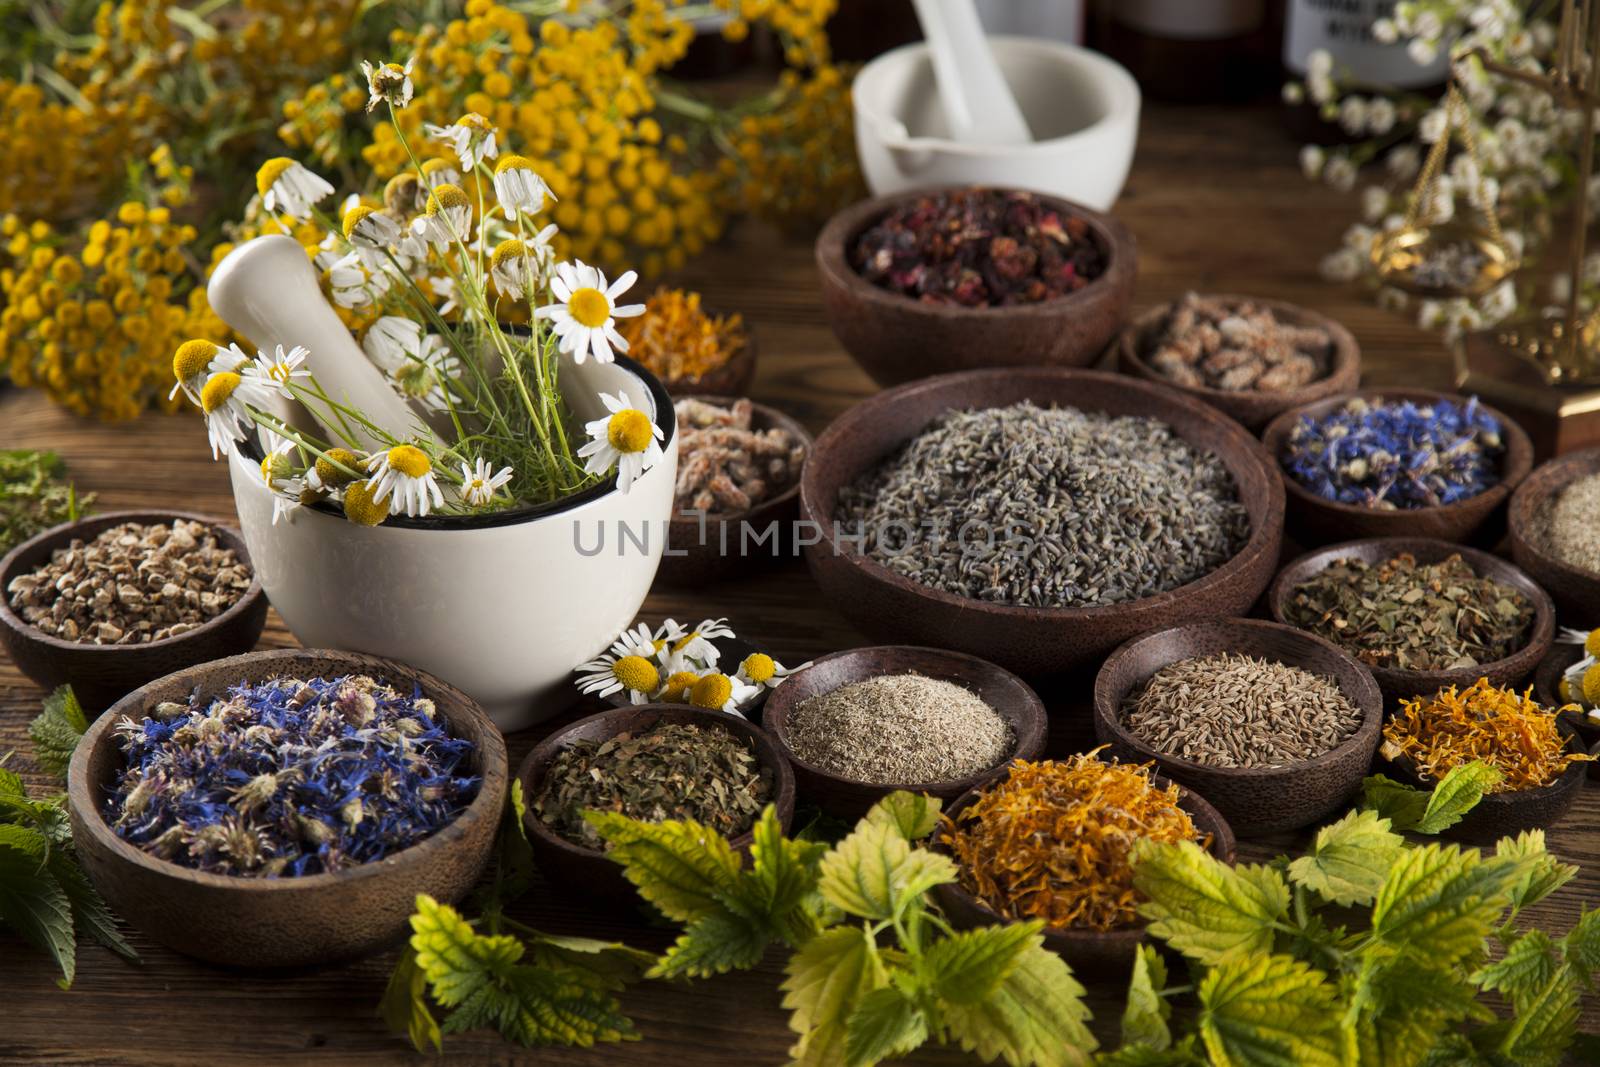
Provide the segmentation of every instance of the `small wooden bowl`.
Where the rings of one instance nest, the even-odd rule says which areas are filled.
[[[1061,213],[1083,218],[1107,258],[1104,273],[1079,291],[1031,305],[971,307],[925,302],[879,287],[861,276],[849,262],[849,252],[859,235],[892,210],[938,190],[921,190],[859,202],[835,215],[818,234],[815,251],[826,318],[844,348],[879,385],[888,386],[936,374],[1010,366],[1083,367],[1095,362],[1120,328],[1130,306],[1136,270],[1136,241],[1119,221],[1083,205],[1038,193],[1039,201]]]
[[[1309,826],[1342,806],[1359,790],[1379,744],[1384,710],[1383,696],[1367,668],[1328,641],[1285,625],[1262,621],[1238,619],[1195,622],[1133,639],[1111,655],[1097,677],[1094,694],[1095,736],[1122,762],[1154,762],[1163,774],[1209,798],[1239,837],[1248,837]],[[1305,761],[1272,768],[1218,767],[1167,754],[1131,734],[1123,724],[1123,701],[1160,669],[1182,660],[1224,653],[1244,654],[1280,662],[1333,680],[1347,699],[1363,714],[1356,734],[1335,748]]]
[[[125,696],[93,724],[73,754],[68,776],[68,800],[74,840],[84,868],[113,911],[153,939],[177,951],[214,963],[255,968],[294,967],[353,958],[393,944],[407,932],[418,893],[449,903],[459,901],[473,888],[487,865],[506,795],[508,767],[505,743],[483,710],[462,692],[424,672],[388,660],[340,650],[265,650],[220,660],[172,673]],[[476,745],[472,767],[482,780],[478,794],[459,817],[429,837],[379,860],[336,872],[296,877],[260,878],[211,874],[160,859],[117,836],[103,815],[107,793],[124,761],[113,730],[121,717],[141,718],[160,701],[186,702],[193,692],[206,702],[240,681],[258,682],[281,676],[335,676],[360,672],[402,687],[418,684],[456,735]]]
[[[1359,346],[1352,334],[1339,322],[1299,305],[1253,297],[1228,294],[1207,297],[1232,308],[1247,302],[1268,310],[1282,323],[1319,328],[1329,334],[1330,346],[1322,376],[1299,388],[1281,392],[1227,391],[1208,387],[1181,385],[1161,374],[1146,358],[1177,302],[1161,305],[1144,313],[1123,329],[1117,341],[1118,367],[1123,373],[1172,386],[1201,399],[1256,432],[1282,412],[1332,395],[1354,391],[1359,385],[1361,363]]]
[[[667,542],[657,573],[657,580],[669,585],[695,586],[744,574],[766,565],[799,557],[793,538],[799,498],[799,472],[791,484],[779,494],[740,512],[709,514],[692,511],[676,512],[668,525]],[[809,456],[814,439],[800,422],[768,405],[752,402],[752,426],[757,430],[784,429],[800,441]],[[734,404],[736,397],[727,395],[697,395],[692,398],[723,406]]]
[[[757,361],[757,349],[754,334],[746,325],[742,331],[745,342],[740,351],[719,367],[697,377],[662,378],[663,386],[674,399],[690,396],[699,396],[703,398],[741,396],[747,394],[754,379]]]
[[[722,654],[717,664],[730,677],[747,656],[763,650],[752,644],[736,638],[723,638],[712,641]],[[764,687],[762,694],[757,697],[749,707],[742,710],[740,716],[753,720],[759,718],[759,710],[774,690]],[[602,698],[606,703],[615,708],[628,708],[644,706],[633,704],[623,690]],[[686,704],[666,704],[663,706],[690,707]]]
[[[1513,560],[1531,577],[1550,592],[1563,624],[1586,629],[1600,626],[1600,574],[1560,560],[1542,547],[1533,531],[1536,518],[1569,484],[1600,471],[1600,448],[1592,448],[1556,457],[1539,466],[1517,487],[1511,498],[1508,513],[1509,534]]]
[[[1417,671],[1368,666],[1387,702],[1429,695],[1449,686],[1468,687],[1484,676],[1496,686],[1513,686],[1528,677],[1550,650],[1555,632],[1555,610],[1548,594],[1512,564],[1479,550],[1441,540],[1418,538],[1377,538],[1331,545],[1299,557],[1284,567],[1267,594],[1268,608],[1276,621],[1293,627],[1286,610],[1296,587],[1332,564],[1352,558],[1377,563],[1408,552],[1421,564],[1433,564],[1458,554],[1481,576],[1514,588],[1530,599],[1536,613],[1527,643],[1509,657],[1476,666],[1428,671]]]
[[[182,519],[201,523],[216,531],[220,542],[233,550],[240,561],[250,566],[249,552],[238,530],[214,518],[181,511],[128,510],[100,514],[53,527],[17,545],[0,562],[0,642],[17,668],[47,691],[68,682],[87,712],[98,712],[149,681],[196,664],[252,650],[265,626],[267,602],[259,581],[254,576],[245,594],[225,611],[184,634],[143,644],[101,645],[71,641],[49,635],[24,621],[10,606],[10,581],[47,563],[55,550],[67,547],[74,538],[88,542],[107,529],[132,521],[150,525]]]
[[[1061,956],[1077,975],[1108,980],[1125,980],[1138,946],[1150,940],[1144,922],[1134,926],[1107,931],[1079,930],[1045,926],[1043,933],[1045,947]],[[960,930],[1011,922],[957,882],[938,885],[933,892],[949,923]],[[1229,824],[1215,808],[1191,790],[1180,787],[1179,806],[1189,813],[1197,830],[1210,836],[1210,853],[1226,864],[1234,863],[1237,844]],[[980,785],[968,791],[945,811],[951,819],[976,800],[984,787]],[[951,854],[943,839],[943,824],[934,831],[931,848],[940,853]],[[1152,777],[1155,784],[1164,787],[1169,781],[1159,774]]]
[[[1280,459],[1291,432],[1303,416],[1320,417],[1340,408],[1353,399],[1399,401],[1410,400],[1419,404],[1450,400],[1463,405],[1468,397],[1420,389],[1388,388],[1364,390],[1311,402],[1281,413],[1262,430],[1262,439],[1286,488],[1288,533],[1303,544],[1314,546],[1353,539],[1387,537],[1424,537],[1457,542],[1468,542],[1492,521],[1500,507],[1533,467],[1533,448],[1527,434],[1509,415],[1480,401],[1479,407],[1500,422],[1505,448],[1500,465],[1501,480],[1478,495],[1453,504],[1419,508],[1386,510],[1334,502],[1316,495],[1283,470]]]
[[[1543,787],[1510,792],[1485,794],[1476,806],[1457,823],[1443,831],[1444,835],[1473,844],[1486,845],[1526,830],[1551,828],[1567,814],[1582,789],[1592,763],[1585,761],[1572,764],[1553,782]],[[1430,789],[1438,783],[1423,780],[1409,759],[1403,757],[1396,760],[1379,759],[1378,771],[1417,788]],[[1568,751],[1589,751],[1570,722],[1558,720],[1558,729],[1566,737]]]
[[[881,798],[897,790],[925,793],[948,801],[1002,772],[1011,759],[1036,759],[1043,750],[1048,727],[1046,709],[1032,689],[1014,675],[986,661],[960,653],[913,646],[876,646],[839,652],[820,658],[783,681],[767,702],[763,721],[794,770],[800,795],[841,819],[856,820]],[[976,694],[1009,724],[1015,747],[998,765],[975,774],[946,782],[882,785],[838,775],[797,758],[789,738],[789,719],[795,708],[806,700],[870,678],[908,673],[951,682]]]
[[[1553,644],[1551,651],[1539,665],[1534,676],[1534,696],[1541,704],[1549,708],[1559,708],[1568,703],[1560,697],[1560,681],[1566,670],[1583,656],[1581,646],[1564,642]],[[1585,746],[1600,746],[1600,723],[1585,714],[1567,713],[1561,717],[1576,730]],[[1600,781],[1600,761],[1589,765],[1589,777]]]
[[[807,561],[827,600],[870,636],[881,642],[943,647],[972,654],[1031,679],[1061,673],[1092,663],[1130,637],[1198,617],[1233,616],[1247,612],[1275,571],[1282,538],[1283,493],[1281,480],[1264,450],[1243,428],[1214,409],[1171,388],[1112,373],[1058,368],[1018,368],[945,375],[883,391],[850,409],[819,436],[802,473],[801,515],[821,533],[818,541],[805,547]],[[840,489],[888,457],[945,411],[1006,406],[1026,400],[1045,407],[1054,404],[1118,415],[1151,416],[1166,423],[1189,444],[1216,454],[1233,476],[1250,522],[1250,536],[1241,550],[1210,573],[1184,586],[1130,602],[1096,607],[1041,608],[989,603],[917,584],[862,554],[835,529],[834,515]]]
[[[662,722],[724,727],[750,745],[762,767],[772,774],[773,798],[780,823],[787,832],[794,813],[795,779],[782,753],[766,731],[739,716],[678,705],[648,704],[610,710],[584,718],[549,736],[531,751],[517,772],[527,806],[523,821],[538,867],[551,883],[577,897],[610,907],[636,907],[642,902],[620,866],[609,859],[604,851],[578,846],[551,830],[538,817],[533,806],[549,768],[558,753],[580,740],[608,740],[621,734],[647,730]],[[747,855],[754,835],[748,831],[730,840],[736,850]]]

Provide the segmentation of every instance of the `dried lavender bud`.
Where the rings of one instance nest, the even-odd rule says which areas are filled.
[[[1248,301],[1233,305],[1191,293],[1186,294],[1145,341],[1151,350],[1146,360],[1163,376],[1182,385],[1230,391],[1278,392],[1298,388],[1327,374],[1333,345],[1327,332],[1319,328],[1297,326],[1279,321],[1271,310]]]
[[[675,402],[680,435],[680,462],[676,485],[675,509],[720,514],[746,510],[787,490],[798,479],[805,456],[805,446],[788,430],[776,427],[758,431],[752,428],[753,408],[750,400],[741,398],[729,408],[690,398]]]

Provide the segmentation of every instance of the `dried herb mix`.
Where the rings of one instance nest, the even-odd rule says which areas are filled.
[[[910,673],[869,678],[807,699],[796,705],[788,717],[788,741],[798,759],[832,773],[879,785],[914,785],[955,781],[997,766],[1012,754],[1015,741],[1008,723],[976,694],[951,682]]]
[[[926,194],[898,207],[856,237],[848,252],[851,265],[873,285],[926,302],[967,306],[1000,306],[1037,303],[1077,291],[1105,272],[1107,256],[1081,217],[1061,214],[1032,193],[977,188]]]
[[[1300,326],[1280,321],[1270,308],[1246,300],[1235,305],[1189,292],[1170,311],[1151,340],[1153,350],[1147,361],[1158,373],[1180,385],[1209,388],[1229,392],[1280,392],[1296,389],[1328,374],[1333,346],[1328,332],[1318,327]]]
[[[675,509],[714,514],[743,511],[784,492],[798,480],[806,448],[793,434],[779,426],[760,431],[753,428],[753,405],[743,397],[729,407],[689,398],[676,401],[675,408],[680,435],[680,460],[675,489]]]
[[[211,873],[260,877],[313,875],[376,861],[423,840],[459,816],[477,795],[481,779],[470,771],[475,745],[452,735],[431,701],[415,686],[408,692],[364,675],[241,683],[208,704],[163,702],[139,723],[125,717],[115,728],[125,760],[106,803],[106,819],[120,837],[163,859]]]
[[[1538,547],[1568,565],[1600,574],[1600,471],[1575,480],[1555,494],[1536,510],[1532,520],[1531,539]]]
[[[1341,691],[1334,680],[1279,662],[1236,653],[1185,659],[1164,667],[1123,701],[1122,724],[1135,737],[1166,754],[1214,767],[1280,767],[1316,758],[1350,740],[1361,726],[1362,713]]]
[[[1139,897],[1133,886],[1132,849],[1142,839],[1171,843],[1202,839],[1191,818],[1178,804],[1179,789],[1173,784],[1158,788],[1151,780],[1151,767],[1106,763],[1091,752],[1060,761],[1016,761],[1006,777],[986,787],[976,801],[941,822],[939,837],[958,860],[961,884],[992,909],[1013,920],[1041,919],[1050,926],[1072,929],[1110,930],[1136,923]]]
[[[859,533],[864,554],[910,580],[960,596],[996,603],[1038,607],[1074,607],[1123,603],[1172,589],[1207,575],[1238,552],[1250,535],[1249,519],[1231,474],[1217,456],[1192,447],[1160,420],[1022,403],[1013,406],[943,414],[899,451],[840,490],[836,518],[849,536]]]
[[[1402,670],[1425,671],[1472,667],[1506,658],[1525,645],[1536,614],[1532,602],[1517,589],[1481,576],[1458,554],[1436,563],[1422,564],[1406,552],[1376,564],[1353,558],[1336,562],[1294,588],[1284,610],[1287,621],[1335,642],[1370,666]]]
[[[649,297],[643,315],[617,319],[617,330],[626,342],[628,355],[665,380],[693,382],[725,365],[743,350],[747,343],[745,329],[740,315],[714,316],[702,310],[700,293],[662,287]]]
[[[563,838],[581,846],[597,849],[605,847],[603,839],[582,816],[587,809],[614,812],[647,822],[690,819],[732,838],[750,829],[774,791],[772,776],[745,741],[722,727],[663,722],[641,732],[620,734],[605,741],[579,740],[562,750],[552,761],[530,806],[538,818]]]
[[[23,449],[0,450],[0,555],[44,530],[61,523],[76,520],[94,501],[94,493],[79,497],[73,485],[65,479],[65,464],[55,452]]]

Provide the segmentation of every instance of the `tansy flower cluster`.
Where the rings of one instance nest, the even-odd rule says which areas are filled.
[[[606,697],[624,693],[630,703],[679,703],[737,714],[750,708],[766,690],[776,687],[790,674],[809,664],[787,669],[765,653],[752,652],[729,672],[718,643],[736,638],[726,619],[708,619],[688,628],[669,618],[655,629],[642,622],[621,633],[606,652],[576,669],[579,692]]]

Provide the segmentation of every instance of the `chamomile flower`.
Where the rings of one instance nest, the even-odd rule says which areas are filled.
[[[383,316],[370,326],[362,339],[363,351],[373,363],[386,373],[396,390],[431,411],[449,410],[448,381],[460,375],[460,363],[451,353],[445,340],[437,335],[428,334],[420,323],[398,316]]]
[[[791,674],[810,664],[804,664],[795,668],[787,668],[765,653],[756,652],[746,657],[740,664],[734,676],[737,681],[748,685],[775,688]]]
[[[209,376],[220,371],[236,370],[249,359],[234,343],[225,348],[207,340],[195,339],[184,343],[174,352],[173,371],[176,382],[167,399],[172,399],[181,390],[197,407],[201,405],[201,390]]]
[[[256,184],[264,207],[271,212],[287,214],[299,219],[310,218],[312,206],[336,192],[334,187],[324,179],[296,161],[287,157],[276,157],[265,162],[257,171]]]
[[[391,280],[387,272],[375,272],[369,268],[358,250],[350,253],[327,268],[327,277],[334,301],[339,306],[352,309],[366,308],[372,305],[388,291]]]
[[[665,649],[666,662],[671,672],[697,664],[708,668],[716,666],[721,654],[720,650],[714,642],[719,639],[735,637],[725,618],[705,619],[692,629],[685,630],[678,628]],[[667,620],[676,628],[677,623]]]
[[[486,118],[474,112],[469,112],[447,127],[425,125],[424,129],[429,136],[450,146],[465,169],[470,170],[486,159],[494,159],[498,154],[495,128]]]
[[[344,489],[342,502],[346,517],[359,525],[374,526],[381,524],[390,513],[390,501],[373,491],[367,483],[356,481],[351,483]]]
[[[575,361],[581,363],[591,351],[598,362],[607,363],[614,361],[613,347],[626,353],[628,344],[615,328],[615,319],[640,315],[646,310],[643,304],[617,306],[614,301],[638,279],[635,272],[629,270],[608,287],[603,272],[578,260],[558,265],[550,284],[552,293],[561,302],[537,308],[536,317],[553,319],[560,352],[571,353]]]
[[[460,185],[462,181],[461,172],[447,160],[442,158],[435,158],[424,161],[421,165],[422,182],[431,190],[445,184]]]
[[[423,212],[412,221],[412,233],[433,245],[443,249],[459,240],[464,242],[470,234],[473,213],[470,200],[460,187],[451,183],[445,183],[433,188]]]
[[[625,391],[620,391],[615,397],[601,392],[600,398],[611,414],[586,424],[585,429],[592,439],[578,450],[578,457],[586,459],[585,470],[592,474],[603,474],[614,466],[617,470],[617,485],[623,493],[628,492],[633,482],[663,458],[660,442],[664,437],[662,429],[644,412],[631,406]]]
[[[343,235],[356,248],[379,252],[399,242],[402,232],[398,221],[382,210],[366,205],[357,205],[348,210],[343,217]]]
[[[689,690],[689,704],[705,709],[734,713],[760,695],[760,687],[748,685],[720,672],[712,671],[699,677]]]
[[[279,344],[271,354],[261,349],[255,359],[244,365],[241,371],[243,375],[260,380],[286,398],[294,399],[290,387],[295,381],[309,379],[311,372],[303,367],[309,352],[304,346],[295,346],[286,353],[283,345]]]
[[[252,422],[246,404],[263,404],[267,394],[267,387],[257,379],[244,377],[236,371],[228,370],[214,373],[208,376],[200,391],[200,407],[206,418],[208,434],[214,459],[232,452],[234,445],[245,438],[245,426]]]
[[[364,60],[359,64],[368,81],[369,95],[366,110],[370,113],[381,103],[386,102],[398,109],[406,107],[413,99],[414,87],[410,76],[415,62],[415,55],[402,65],[390,62],[375,66]]]
[[[516,238],[508,238],[494,247],[490,261],[490,274],[497,290],[505,297],[515,300],[522,300],[529,292],[529,280],[535,288],[542,282],[552,260],[552,250],[549,243],[557,231],[556,224],[548,224],[529,243]]]
[[[655,663],[645,656],[632,651],[624,654],[608,652],[577,667],[580,677],[577,684],[580,692],[605,697],[626,690],[631,704],[647,703],[660,684],[660,673]]]
[[[510,481],[514,471],[509,465],[496,472],[484,458],[478,457],[470,467],[465,463],[461,464],[462,477],[461,497],[465,503],[475,507],[484,507],[491,503],[496,493]]]
[[[291,442],[280,440],[265,456],[260,467],[263,482],[273,494],[273,513],[272,524],[276,525],[279,519],[290,515],[301,506],[308,487],[305,478],[296,474],[289,453],[294,446]]]
[[[412,516],[426,516],[432,508],[443,506],[443,498],[432,463],[426,453],[412,445],[398,445],[370,457],[365,464],[370,476],[365,485],[375,501],[388,499],[390,513]]]
[[[497,198],[508,218],[536,214],[544,208],[546,201],[556,199],[549,187],[534,169],[532,162],[524,156],[508,154],[498,159],[494,169],[493,184]]]
[[[691,691],[702,675],[698,672],[686,669],[672,673],[665,681],[654,699],[659,702],[672,703],[689,703]]]

